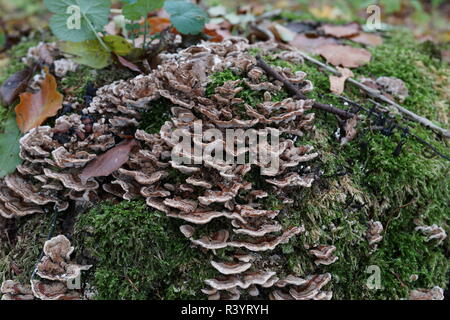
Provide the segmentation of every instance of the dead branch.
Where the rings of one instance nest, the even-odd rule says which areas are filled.
[[[260,56],[256,56],[258,66],[262,68],[267,74],[269,76],[283,83],[283,84],[288,91],[296,97],[302,99],[308,99],[298,88],[287,79],[267,64]],[[349,119],[355,116],[354,114],[344,110],[335,107],[331,105],[314,102],[313,107],[317,109],[325,111],[336,115],[344,119]]]
[[[390,105],[394,106],[397,110],[411,119],[425,126],[437,131],[441,134],[446,137],[450,137],[450,130],[445,129],[438,126],[428,119],[418,115],[407,109],[401,106],[395,102],[385,96],[378,90],[373,89],[363,84],[352,78],[348,78],[347,81],[351,83],[361,89],[374,98],[382,101]],[[319,61],[311,57],[303,52],[298,50],[305,60],[309,61],[336,75],[340,77],[340,72],[334,68]]]

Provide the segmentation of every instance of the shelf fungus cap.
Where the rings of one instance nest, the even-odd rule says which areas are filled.
[[[431,289],[420,289],[412,290],[410,293],[409,299],[412,300],[444,300],[444,290],[438,286],[436,286]]]
[[[1,300],[34,300],[33,292],[32,291],[30,286],[28,285],[23,285],[16,281],[12,280],[6,280],[2,283],[0,291],[3,294]]]
[[[275,285],[278,287],[282,288],[288,285],[300,286],[305,284],[309,281],[307,280],[293,275],[289,275],[283,279],[279,280]]]
[[[301,176],[297,173],[292,173],[290,174],[289,174],[283,178],[279,179],[268,179],[266,180],[267,182],[276,186],[280,188],[293,187],[297,186],[306,187],[311,187],[312,184],[314,180],[315,179],[311,176]]]
[[[328,246],[322,245],[315,248],[316,249],[309,250],[309,253],[313,255],[318,259],[315,260],[315,264],[318,265],[322,264],[325,265],[329,265],[337,261],[338,257],[333,255],[336,249],[336,247],[331,245],[332,246]]]
[[[49,281],[31,280],[31,285],[32,291],[35,297],[41,300],[81,300],[81,295],[79,292],[70,290],[68,289],[66,284],[62,282],[56,281]]]
[[[367,232],[366,237],[369,243],[369,245],[373,245],[382,241],[383,237],[381,234],[383,231],[383,226],[380,221],[376,221],[370,220],[368,223],[368,228]]]
[[[195,228],[189,225],[182,225],[181,227],[180,225],[180,230],[185,237],[187,238],[191,238],[194,234],[196,230],[195,229]]]
[[[50,257],[53,261],[58,262],[65,260],[69,260],[71,255],[74,250],[74,248],[71,244],[69,240],[63,235],[58,235],[45,242],[43,251],[46,256]]]
[[[227,247],[228,244],[227,241],[229,237],[229,232],[226,230],[221,230],[216,232],[209,236],[205,236],[197,240],[191,240],[192,242],[193,243],[207,249],[219,249]]]
[[[437,243],[440,244],[446,239],[447,235],[444,229],[441,227],[435,224],[434,224],[430,226],[418,226],[414,229],[417,231],[421,231],[427,237],[426,241],[437,240]]]
[[[227,275],[234,274],[238,274],[246,271],[253,265],[250,263],[236,263],[230,262],[228,263],[211,261],[211,265],[217,270],[221,273]]]

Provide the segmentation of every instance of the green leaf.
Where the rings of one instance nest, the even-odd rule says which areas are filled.
[[[126,39],[120,36],[116,35],[107,35],[102,39],[111,50],[112,51],[118,55],[122,56],[126,56],[127,55],[132,51],[133,47]]]
[[[65,42],[60,45],[60,49],[64,52],[75,56],[72,60],[76,62],[90,67],[99,69],[103,68],[107,66],[111,63],[111,55],[101,44],[98,40],[89,40],[82,42]]]
[[[128,19],[133,20],[138,20],[142,17],[146,17],[148,13],[162,8],[164,4],[164,0],[138,0],[124,6],[122,10],[123,15]]]
[[[54,14],[51,18],[49,24],[52,31],[60,40],[79,42],[96,39],[96,32],[101,31],[108,22],[111,4],[110,0],[44,0],[46,7]]]
[[[4,46],[6,43],[6,37],[4,33],[0,30],[0,48]]]
[[[16,168],[17,166],[21,164],[23,160],[19,157],[20,147],[19,142],[21,135],[20,131],[17,125],[15,113],[11,111],[8,118],[4,123],[4,128],[3,133],[0,134],[0,178],[2,178],[8,174],[12,173]]]
[[[184,34],[197,34],[201,32],[209,18],[207,13],[201,8],[195,4],[190,2],[176,0],[167,1],[164,6],[165,10],[170,14],[170,19],[172,23],[178,31]]]

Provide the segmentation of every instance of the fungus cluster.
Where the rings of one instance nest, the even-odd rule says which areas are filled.
[[[286,98],[281,101],[274,101],[273,97],[282,90],[282,82],[269,82],[249,51],[252,47],[244,38],[233,38],[220,43],[205,42],[173,54],[160,54],[161,64],[149,74],[125,81],[118,81],[99,89],[92,102],[78,114],[65,115],[57,118],[54,127],[42,126],[28,132],[20,141],[21,153],[24,163],[12,174],[0,181],[0,214],[6,218],[18,217],[43,212],[42,206],[50,204],[60,211],[67,210],[70,201],[92,202],[106,194],[128,200],[144,197],[148,206],[189,223],[181,227],[180,231],[196,246],[206,250],[229,248],[230,255],[225,262],[215,259],[209,263],[222,275],[205,281],[207,286],[203,291],[212,299],[238,299],[244,290],[251,296],[258,296],[261,288],[268,288],[272,299],[330,299],[332,294],[321,289],[332,279],[330,274],[309,275],[304,279],[291,275],[280,279],[275,271],[263,266],[259,253],[268,252],[306,230],[302,225],[284,229],[276,219],[280,211],[265,207],[263,200],[271,194],[288,203],[293,203],[289,195],[312,184],[314,177],[307,164],[318,156],[312,146],[295,144],[297,138],[313,128],[312,100]],[[74,277],[87,267],[69,263],[70,243],[59,237],[46,244],[46,255],[38,265],[38,275],[46,281],[32,281],[33,292],[39,297],[55,296],[68,294],[61,285],[62,281]],[[267,141],[260,142],[257,149],[250,145],[243,149],[235,148],[246,139],[237,134],[231,144],[222,138],[206,136],[205,131],[198,133],[193,129],[200,120],[205,130],[213,129],[225,136],[226,129],[253,129],[260,135],[279,136],[279,148],[275,148]],[[163,98],[167,103],[172,118],[163,124],[158,134],[139,129],[142,114]],[[268,54],[297,63],[303,61],[300,55],[276,43],[257,44],[263,55]],[[185,162],[179,163],[172,158],[179,132],[191,140],[203,156],[199,162],[198,154],[182,151],[180,153]],[[314,88],[303,72],[292,72],[289,68],[273,67],[306,93]],[[219,160],[208,151],[211,147],[218,148],[233,159],[252,150],[257,156],[251,163],[241,164]],[[321,246],[310,251],[316,258],[316,264],[328,265],[338,259],[333,254],[336,248],[332,246]],[[209,95],[207,89],[212,75],[229,69],[242,79],[223,82]],[[225,227],[212,233],[197,236],[199,227],[219,218],[225,218]],[[260,94],[263,101],[252,105],[238,94],[246,87]],[[256,188],[249,177],[253,169],[257,170],[265,188]],[[268,166],[263,156],[279,160],[279,166]],[[58,244],[58,252],[52,250],[54,242]]]
[[[32,300],[36,299],[45,300],[78,300],[83,298],[79,288],[71,289],[68,284],[73,280],[80,277],[81,271],[90,269],[91,265],[78,265],[70,261],[70,256],[74,249],[71,245],[69,240],[63,235],[59,235],[45,242],[43,251],[44,255],[38,263],[36,267],[36,273],[41,279],[39,280],[31,278],[31,285],[24,285],[12,280],[7,280],[2,283],[1,291],[3,300]]]
[[[382,241],[383,237],[381,234],[384,230],[383,226],[380,221],[376,221],[370,220],[368,223],[368,229],[366,235],[366,237],[370,246],[374,249],[376,249],[378,243]]]
[[[429,241],[436,240],[438,244],[442,244],[445,239],[446,239],[447,235],[444,229],[441,227],[435,224],[434,224],[430,226],[417,226],[414,230],[422,232],[426,237],[426,241],[428,242]]]

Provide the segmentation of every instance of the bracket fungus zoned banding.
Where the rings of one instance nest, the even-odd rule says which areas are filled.
[[[46,300],[80,300],[84,298],[80,290],[69,288],[69,283],[80,276],[81,271],[90,269],[91,265],[79,265],[71,262],[69,259],[74,250],[69,240],[63,235],[59,235],[46,241],[43,249],[44,255],[36,266],[36,274],[41,280],[35,279],[33,276],[30,281],[31,285],[24,285],[12,280],[5,280],[1,285],[2,300],[31,300],[35,299]]]
[[[220,43],[204,42],[173,53],[159,53],[160,64],[148,74],[114,82],[98,89],[91,103],[77,114],[64,115],[56,119],[54,127],[42,126],[31,130],[20,141],[20,156],[24,161],[19,170],[0,181],[0,213],[7,218],[42,213],[42,206],[52,204],[62,211],[67,209],[69,200],[87,202],[100,196],[116,197],[125,200],[144,198],[149,207],[196,226],[184,225],[180,229],[193,245],[210,251],[226,248],[232,255],[225,261],[214,260],[209,262],[222,276],[205,280],[205,291],[211,299],[239,298],[244,290],[255,296],[272,290],[274,299],[288,296],[294,299],[330,299],[332,293],[320,290],[332,279],[329,274],[309,276],[305,280],[292,277],[280,280],[275,269],[253,256],[253,252],[263,255],[307,230],[301,224],[285,227],[277,220],[280,210],[271,209],[263,202],[270,195],[279,198],[283,204],[292,204],[291,194],[310,187],[316,178],[307,164],[320,156],[311,145],[296,145],[297,138],[314,129],[313,99],[283,98],[273,102],[275,94],[284,93],[280,81],[269,82],[251,52],[255,47],[265,55],[272,54],[280,59],[297,63],[303,61],[300,55],[285,45],[270,43],[250,45],[245,38],[232,37]],[[61,281],[75,276],[89,267],[69,263],[70,245],[63,237],[46,244],[46,254],[38,267],[38,275],[45,279],[32,282],[33,292],[40,297],[67,298],[76,296],[61,286]],[[161,101],[167,104],[167,111],[170,116],[157,133],[150,133],[140,128],[143,114]],[[305,73],[274,66],[275,70],[300,88],[305,93],[314,89]],[[229,70],[243,79],[226,81],[209,91],[213,74]],[[180,133],[191,139],[203,157],[176,149]],[[241,130],[255,130],[260,141],[258,149],[253,144],[239,150],[238,145],[246,142]],[[224,227],[195,238],[196,228],[219,219]],[[329,264],[338,259],[331,254],[335,249],[319,248],[316,255],[321,264]],[[240,95],[244,87],[264,97],[260,102],[250,103]],[[206,128],[222,134],[222,138],[211,137],[208,130],[197,132],[194,128],[199,121]],[[228,162],[212,156],[211,149],[220,150],[235,161]],[[266,187],[257,187],[250,177],[255,168]],[[236,162],[240,156],[246,156],[250,152],[257,154],[254,160],[244,164]],[[261,138],[265,135],[279,138],[279,149]],[[223,138],[228,128],[238,132],[230,142]],[[179,163],[172,158],[175,151],[187,162]],[[279,166],[269,166],[267,159],[277,159]]]
[[[37,274],[43,279],[55,281],[66,281],[74,279],[80,276],[81,271],[90,269],[91,265],[80,265],[72,263],[69,260],[74,248],[70,246],[70,241],[62,234],[47,241],[44,245],[44,255],[40,262],[37,265]]]
[[[368,229],[366,235],[369,245],[373,247],[374,248],[376,248],[377,244],[378,243],[382,241],[383,237],[381,234],[382,233],[384,228],[380,221],[376,221],[370,220],[368,223]]]
[[[427,238],[426,239],[427,243],[429,241],[436,240],[438,244],[440,244],[446,239],[447,235],[447,234],[443,228],[435,224],[434,224],[430,226],[417,226],[414,230],[422,232]]]

